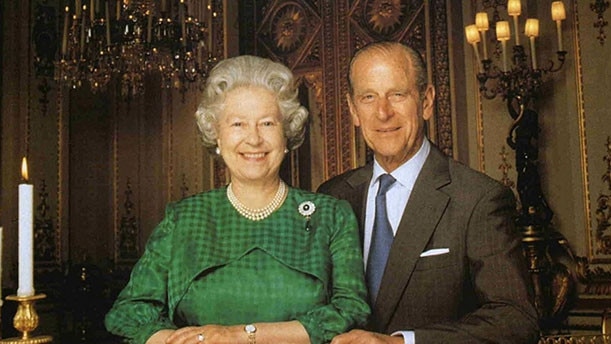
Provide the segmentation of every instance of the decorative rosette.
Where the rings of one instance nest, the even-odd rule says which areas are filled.
[[[309,218],[315,211],[316,207],[314,203],[310,201],[307,201],[303,202],[299,205],[298,210],[301,215]]]

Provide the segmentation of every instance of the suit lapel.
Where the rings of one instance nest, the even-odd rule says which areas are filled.
[[[356,214],[359,226],[359,232],[361,243],[361,249],[363,243],[366,206],[366,202],[369,183],[372,177],[373,171],[373,164],[369,164],[355,171],[355,173],[349,177],[346,181],[351,188],[347,188],[348,192],[343,198],[347,200],[351,205]]]
[[[385,332],[397,305],[411,277],[420,255],[424,250],[436,227],[449,201],[449,196],[438,189],[450,182],[447,158],[439,151],[432,146],[429,155],[417,179],[399,225],[391,250],[377,299],[373,309],[373,324],[374,330]]]

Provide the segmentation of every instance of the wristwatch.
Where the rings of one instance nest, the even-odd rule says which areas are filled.
[[[248,337],[248,344],[256,344],[256,338],[255,336],[257,329],[254,324],[247,324],[246,326],[245,324],[244,331],[247,333]]]

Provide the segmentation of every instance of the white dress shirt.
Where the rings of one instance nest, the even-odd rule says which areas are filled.
[[[422,146],[414,156],[396,169],[390,174],[397,180],[386,193],[387,215],[395,236],[406,205],[408,201],[418,176],[430,151],[430,144],[428,139],[424,139]],[[375,200],[379,185],[378,179],[380,175],[387,173],[374,158],[373,175],[368,188],[364,230],[364,264],[366,269],[371,240],[375,215]],[[397,331],[391,335],[402,335],[406,344],[415,344],[414,331]]]

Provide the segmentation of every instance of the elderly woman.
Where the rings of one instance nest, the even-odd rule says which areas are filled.
[[[303,142],[308,112],[299,103],[292,73],[284,66],[266,59],[252,56],[240,56],[222,61],[212,70],[196,115],[204,144],[221,156],[229,172],[231,182],[225,187],[198,194],[169,205],[165,217],[152,234],[143,255],[134,268],[129,282],[106,317],[108,331],[126,338],[133,343],[207,343],[275,344],[280,343],[327,343],[336,335],[364,323],[369,313],[363,279],[363,269],[356,219],[347,202],[290,187],[280,179],[279,170],[284,156]]]

